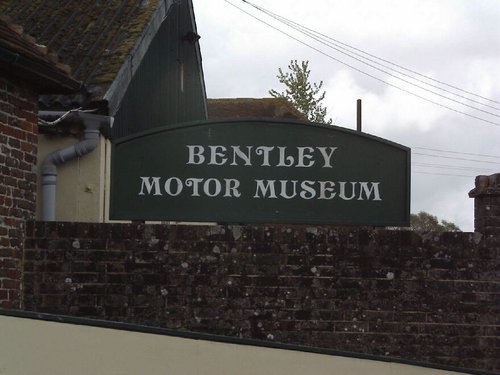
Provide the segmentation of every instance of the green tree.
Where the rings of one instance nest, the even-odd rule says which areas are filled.
[[[410,214],[410,226],[411,230],[425,232],[429,231],[442,232],[448,231],[455,232],[461,231],[459,227],[455,224],[451,222],[444,220],[439,221],[437,217],[426,212],[422,211],[417,214]]]
[[[268,93],[275,98],[285,98],[299,111],[304,114],[309,121],[321,123],[332,124],[332,119],[326,120],[327,108],[321,104],[325,97],[325,91],[321,91],[324,82],[320,80],[319,84],[309,82],[310,71],[308,67],[309,61],[303,61],[299,64],[297,60],[292,60],[288,66],[289,72],[285,72],[280,68],[277,77],[280,83],[286,85],[286,90],[281,92],[271,89]]]

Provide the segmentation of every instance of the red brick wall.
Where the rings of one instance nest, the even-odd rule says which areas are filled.
[[[22,250],[25,233],[25,225],[27,220],[33,220],[35,215],[36,181],[37,121],[37,95],[27,86],[20,82],[7,79],[0,73],[0,307],[7,308],[20,308],[22,303],[20,293],[22,262]]]
[[[500,238],[473,233],[430,233],[422,235],[406,231],[375,231],[352,228],[286,226],[182,226],[64,223],[30,223],[26,242],[24,288],[26,309],[30,310],[112,320],[321,347],[390,356],[469,368],[500,371],[499,348],[500,285],[499,280]]]

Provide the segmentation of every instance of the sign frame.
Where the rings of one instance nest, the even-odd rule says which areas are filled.
[[[309,224],[375,226],[408,226],[410,217],[411,163],[411,152],[409,148],[382,138],[348,129],[335,126],[287,119],[265,118],[239,118],[231,119],[198,121],[156,128],[115,140],[112,144],[110,206],[109,216],[111,220],[152,221],[201,222],[215,222],[227,224],[243,223],[266,224]],[[124,176],[134,166],[126,167],[120,164],[120,158],[127,153],[123,150],[137,143],[143,143],[142,147],[147,154],[151,151],[149,144],[153,143],[162,137],[173,148],[177,147],[173,141],[176,135],[185,140],[191,137],[205,136],[207,144],[220,144],[218,137],[225,137],[233,131],[238,134],[243,131],[248,136],[253,137],[263,144],[274,145],[266,140],[271,136],[276,138],[282,135],[284,140],[279,142],[283,145],[288,142],[298,149],[309,148],[300,140],[309,137],[321,139],[336,138],[350,140],[355,144],[359,143],[369,148],[373,147],[377,150],[387,150],[402,156],[403,160],[398,160],[398,167],[404,176],[398,176],[401,185],[401,191],[397,193],[400,199],[397,218],[379,220],[372,218],[365,220],[333,218],[327,221],[323,216],[317,219],[311,214],[304,219],[296,215],[289,219],[284,219],[282,215],[273,216],[268,213],[261,216],[255,215],[248,217],[234,215],[230,216],[217,214],[210,216],[205,215],[197,216],[190,213],[185,215],[167,213],[164,217],[157,214],[150,216],[133,211],[125,214],[125,210],[120,205],[130,203],[130,197],[124,198],[119,189],[127,184],[123,182]],[[327,165],[326,155],[332,155],[334,147],[316,147],[319,166],[319,158],[326,167]],[[298,150],[302,152],[302,161],[305,166],[313,160],[311,155],[304,157],[304,153],[309,151]],[[240,139],[235,142],[241,144],[242,150],[252,144],[257,147],[252,141],[239,142],[243,139],[238,135]],[[147,192],[144,188],[144,181],[148,182],[149,194],[154,187],[153,180],[143,180],[142,193]],[[367,159],[369,164],[378,155],[372,155],[368,152]],[[216,157],[221,161],[220,148],[215,151]],[[129,163],[135,165],[135,159],[127,155]],[[201,165],[200,167],[216,169],[214,165]],[[207,159],[204,164],[208,164],[209,151],[205,150]],[[294,168],[295,173],[300,169],[301,174],[306,168]],[[375,183],[371,183],[369,192],[373,192]],[[142,210],[142,205],[136,205],[135,210]],[[164,147],[160,150],[167,153],[171,152]],[[355,182],[351,182],[353,195],[355,186]],[[365,198],[374,198],[373,193],[370,197],[365,193]],[[186,162],[186,154],[180,163]],[[359,154],[353,154],[356,158],[360,158]],[[177,208],[177,212],[181,212],[182,208]],[[160,172],[153,175],[162,176]],[[287,158],[286,153],[284,157],[281,162]],[[298,166],[297,156],[294,156]],[[148,157],[149,162],[154,158]],[[389,164],[394,161],[386,160]],[[275,146],[285,148],[289,146]],[[165,159],[172,160],[171,156]],[[358,163],[357,168],[363,163]],[[150,139],[150,143],[144,141]],[[240,157],[239,161],[244,162]],[[193,155],[189,156],[194,159]]]

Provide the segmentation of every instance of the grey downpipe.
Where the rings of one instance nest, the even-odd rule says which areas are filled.
[[[41,203],[41,221],[54,221],[55,217],[56,199],[57,167],[66,162],[83,156],[90,153],[98,146],[100,133],[100,129],[104,126],[110,126],[113,117],[76,112],[68,116],[64,121],[75,123],[81,123],[84,127],[83,137],[78,143],[53,152],[46,156],[42,165],[42,180]],[[57,113],[53,112],[40,112],[40,117],[52,117]]]

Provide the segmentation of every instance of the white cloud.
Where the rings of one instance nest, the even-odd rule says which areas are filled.
[[[363,127],[366,132],[414,147],[424,147],[473,153],[499,155],[497,141],[500,134],[500,126],[490,125],[421,100],[363,75],[277,32],[235,9],[222,0],[194,0],[194,4],[201,41],[206,83],[209,97],[267,97],[269,88],[279,88],[276,76],[278,67],[285,68],[291,59],[310,60],[311,79],[317,82],[323,79],[327,97],[325,103],[330,110],[329,114],[338,125],[356,128],[356,99],[363,99]],[[272,2],[251,0],[259,5],[346,43],[434,78],[493,99],[500,101],[500,77],[497,73],[500,60],[497,47],[500,43],[500,2],[496,0],[404,0],[356,0],[317,0],[307,3],[296,0],[276,0]],[[414,166],[414,170],[430,173],[466,175],[471,177],[451,177],[414,174],[412,185],[412,211],[425,210],[443,219],[455,222],[465,230],[473,230],[473,200],[468,198],[467,193],[473,187],[475,175],[500,172],[500,165],[450,159],[439,159],[417,154],[413,149],[413,162],[476,168],[472,170],[456,170]],[[423,92],[356,62],[322,45],[309,41],[328,54],[391,83],[430,98],[429,93]],[[436,101],[468,113],[499,123],[500,118],[473,110],[437,97],[431,97]],[[260,18],[270,20],[239,1],[231,1]],[[442,154],[467,159],[496,161],[500,160],[454,154]],[[500,114],[497,110],[484,107],[489,111]],[[293,34],[303,40],[308,40],[303,36]]]

